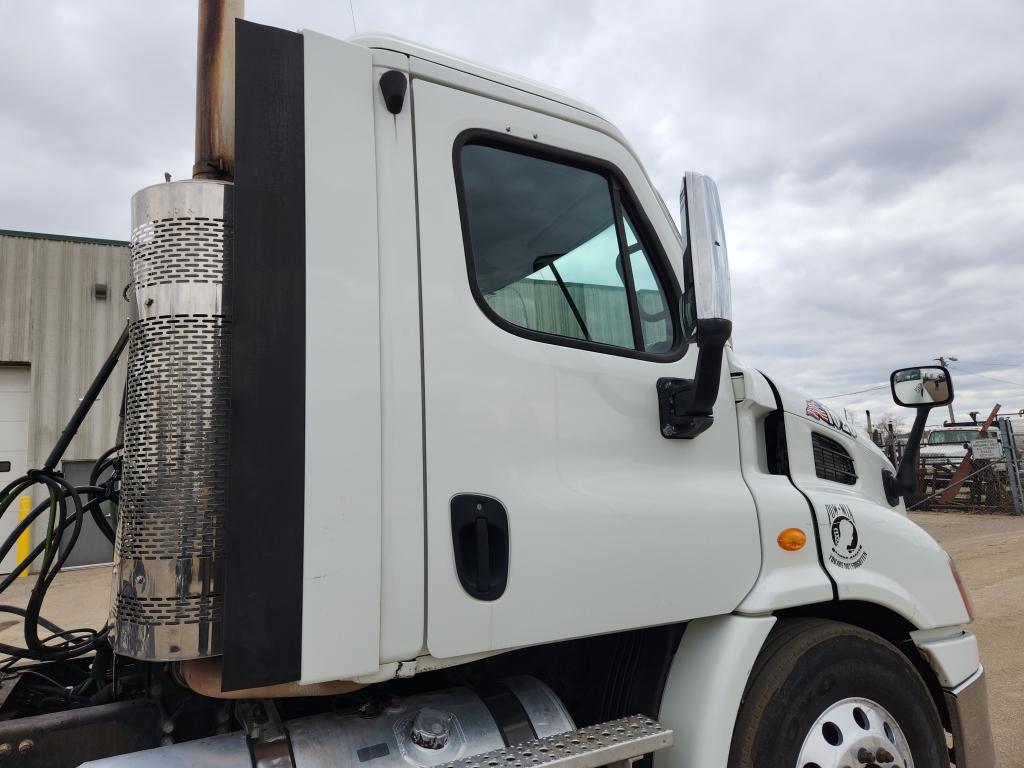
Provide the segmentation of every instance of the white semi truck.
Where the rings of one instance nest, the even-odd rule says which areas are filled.
[[[592,768],[641,762],[659,768],[994,766],[985,687],[969,602],[950,556],[905,514],[903,497],[928,409],[952,399],[952,386],[904,404],[919,409],[909,461],[897,471],[867,436],[815,401],[743,362],[733,349],[728,264],[716,185],[702,174],[686,173],[679,201],[682,232],[617,128],[589,106],[533,83],[391,37],[342,40],[237,21],[208,30],[215,54],[206,68],[229,67],[212,100],[228,151],[196,158],[198,178],[141,190],[133,200],[131,319],[111,627],[89,654],[67,651],[59,665],[81,664],[87,679],[54,711],[0,723],[3,752],[19,765]],[[62,648],[86,648],[79,637],[61,634]]]

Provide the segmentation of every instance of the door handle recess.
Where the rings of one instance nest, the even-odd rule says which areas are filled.
[[[452,498],[450,506],[454,556],[458,578],[465,591],[474,598],[489,601],[499,598],[505,590],[507,583],[509,555],[508,517],[504,506],[494,498],[476,494],[461,494]]]

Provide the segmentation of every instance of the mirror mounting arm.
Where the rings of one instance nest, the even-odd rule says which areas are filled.
[[[932,408],[917,408],[915,420],[908,438],[907,444],[895,476],[888,470],[882,471],[883,485],[888,503],[892,506],[896,506],[899,502],[900,498],[910,493],[915,489],[916,481],[916,469],[922,437],[928,416]]]
[[[658,378],[657,385],[662,436],[668,439],[692,439],[707,430],[714,423],[713,408],[719,394],[724,347],[731,335],[733,321],[719,318],[709,318],[697,321],[697,339],[699,350],[694,379]]]

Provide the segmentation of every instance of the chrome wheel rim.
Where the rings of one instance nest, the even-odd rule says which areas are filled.
[[[831,704],[815,721],[805,738],[796,764],[797,768],[859,768],[870,765],[877,765],[886,768],[913,768],[913,762],[906,736],[897,722],[887,710],[877,703],[865,698],[849,698]]]

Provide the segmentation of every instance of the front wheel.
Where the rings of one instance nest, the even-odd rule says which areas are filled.
[[[795,619],[781,621],[770,635],[752,671],[737,720],[730,753],[730,768],[862,768],[876,765],[885,768],[948,768],[950,763],[944,731],[930,693],[919,673],[893,645],[868,631],[834,621]]]

